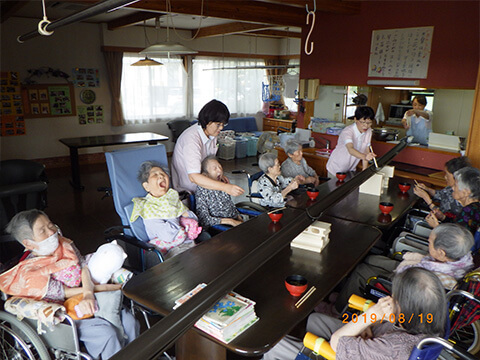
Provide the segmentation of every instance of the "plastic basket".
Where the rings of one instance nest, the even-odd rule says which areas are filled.
[[[245,158],[247,155],[247,139],[241,138],[240,139],[236,139],[236,143],[235,156],[237,158]]]
[[[234,139],[235,135],[235,131],[231,130],[225,130],[221,131],[217,138],[219,142],[221,142],[227,138],[227,137],[233,139]]]
[[[247,156],[256,156],[257,154],[257,148],[258,138],[253,136],[247,138]]]
[[[219,142],[219,149],[218,147],[217,157],[224,160],[230,160],[235,158],[236,143],[233,141],[231,142]]]

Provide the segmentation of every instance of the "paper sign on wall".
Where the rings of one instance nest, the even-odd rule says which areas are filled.
[[[373,30],[372,35],[368,76],[373,77],[404,78],[412,78],[423,79],[427,78],[428,68],[434,26],[429,27],[424,27],[397,29],[381,30]]]

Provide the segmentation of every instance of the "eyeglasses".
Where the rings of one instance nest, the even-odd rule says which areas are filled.
[[[358,120],[358,122],[362,125],[372,126],[373,122],[372,121]]]

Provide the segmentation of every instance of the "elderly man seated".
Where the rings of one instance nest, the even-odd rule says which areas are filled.
[[[358,317],[358,321],[350,322],[345,325],[341,319],[333,318],[324,314],[314,313],[309,316],[306,330],[329,341],[337,360],[350,359],[407,360],[415,345],[426,336],[443,336],[447,317],[447,305],[445,292],[441,283],[436,275],[430,271],[420,268],[411,268],[394,276],[392,296],[383,298],[365,312],[365,316]],[[286,360],[295,359],[303,344],[300,340],[287,336],[264,355],[263,360]],[[424,321],[428,317],[434,321]],[[401,321],[401,319],[411,319],[408,321]]]
[[[465,228],[456,224],[450,224],[442,224],[433,229],[429,237],[429,255],[424,255],[417,253],[407,252],[403,257],[403,261],[399,261],[380,255],[372,255],[367,257],[364,262],[358,265],[350,275],[342,289],[335,303],[335,307],[338,312],[342,312],[346,305],[351,294],[363,295],[366,282],[371,276],[378,276],[391,277],[395,271],[399,273],[410,267],[421,267],[433,271],[440,279],[444,287],[449,290],[453,288],[457,283],[473,266],[473,260],[470,250],[473,244],[473,235]]]
[[[93,315],[97,311],[94,292],[112,291],[121,289],[121,284],[97,284],[92,280],[96,274],[91,274],[86,259],[82,257],[73,242],[60,234],[57,228],[43,211],[34,209],[21,212],[15,215],[7,226],[6,230],[31,253],[16,266],[0,275],[0,288],[5,294],[53,302],[62,303],[66,300],[79,295],[84,295],[77,306],[80,312],[88,317]],[[83,342],[89,354],[95,358],[108,359],[121,349],[124,344],[132,341],[138,336],[139,326],[132,314],[123,309],[121,313],[118,326],[123,327],[124,334],[120,335],[120,332],[114,324],[99,317],[88,319],[77,320],[76,323],[79,340]],[[117,302],[121,307],[121,301]]]

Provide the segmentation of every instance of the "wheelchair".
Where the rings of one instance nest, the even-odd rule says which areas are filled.
[[[447,293],[447,299],[450,304],[449,308],[450,328],[450,335],[448,339],[452,342],[458,344],[460,348],[473,355],[478,355],[480,352],[480,268],[479,268],[467,274],[460,280],[456,288]],[[391,288],[391,281],[380,277],[372,277],[367,282],[366,291],[366,298],[375,301],[379,298],[390,294]]]
[[[446,331],[444,338],[440,337],[428,337],[420,341],[412,351],[408,360],[432,360],[443,357],[445,348],[447,353],[452,354],[457,358],[470,360],[477,359],[474,353],[467,352],[467,349],[458,342],[452,339],[451,322],[447,318]],[[311,333],[307,332],[303,340],[303,348],[294,360],[311,360],[320,359],[335,360],[335,353],[330,346],[328,342]],[[353,309],[362,312],[366,311],[374,303],[369,300],[353,295],[349,300],[349,306]],[[464,296],[480,305],[480,298],[475,297],[474,295],[462,290],[452,290],[447,295],[447,300],[452,301],[453,297]]]

